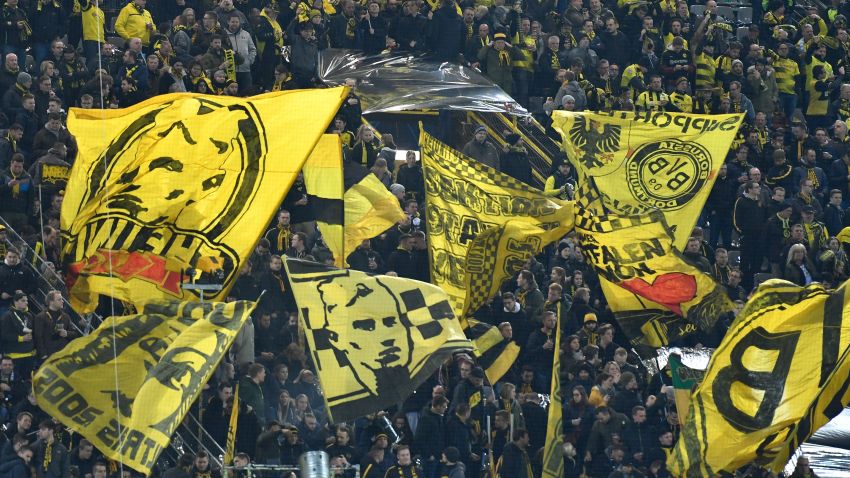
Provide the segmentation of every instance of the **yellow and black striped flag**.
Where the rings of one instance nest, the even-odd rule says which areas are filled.
[[[446,358],[456,351],[472,349],[472,345],[464,335],[443,291],[435,286],[414,280],[387,276],[373,276],[359,271],[339,269],[316,263],[288,259],[285,265],[313,362],[322,385],[330,420],[341,422],[369,414],[405,400],[416,388],[436,371]]]
[[[347,266],[347,258],[364,240],[374,238],[405,217],[397,199],[376,176],[363,166],[347,161],[343,161],[341,137],[335,134],[324,134],[303,167],[304,178],[309,197],[317,216],[317,224],[328,247],[334,256],[334,262],[337,267]]]
[[[761,285],[747,303],[712,356],[703,380],[691,397],[690,411],[673,453],[668,459],[668,468],[673,476],[712,477],[724,472],[731,474],[744,465],[754,462],[780,472],[793,452],[817,430],[841,412],[850,400],[850,299],[847,281],[835,290],[827,290],[817,283],[803,288],[786,281],[770,280]]]
[[[520,352],[520,347],[515,341],[504,337],[498,327],[472,319],[467,319],[468,327],[464,331],[466,335],[475,345],[476,361],[484,370],[489,383],[494,384],[500,380],[515,362]]]
[[[343,266],[346,256],[343,245],[344,213],[344,205],[343,162],[341,138],[338,134],[324,134],[316,145],[302,168],[307,194],[316,218],[317,226],[328,248],[334,256],[334,263],[338,268]]]

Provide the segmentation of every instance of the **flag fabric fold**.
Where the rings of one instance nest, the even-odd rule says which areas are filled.
[[[219,264],[211,274],[226,287],[207,299],[223,300],[293,181],[347,94],[345,88],[335,88],[271,93],[249,98],[178,94],[161,95],[125,109],[113,110],[70,109],[68,125],[81,147],[69,179],[62,207],[61,226],[64,235],[63,258],[68,274],[72,305],[81,314],[94,311],[100,294],[139,305],[154,299],[197,299],[196,293],[179,287],[187,269],[200,270],[199,261]]]
[[[289,259],[285,265],[313,362],[316,367],[331,420],[338,422],[351,420],[401,402],[435,371],[446,358],[456,351],[473,349],[464,335],[444,292],[433,285],[399,277],[373,276],[358,271],[338,269],[320,264]]]
[[[846,282],[836,289],[828,291],[818,284],[800,287],[789,282],[773,279],[762,284],[747,303],[712,356],[701,385],[691,394],[691,405],[681,436],[668,460],[668,467],[674,476],[701,477],[716,476],[722,472],[730,473],[751,462],[765,466],[778,473],[798,447],[850,403],[850,308]]]
[[[199,395],[255,306],[253,302],[210,303],[167,301],[152,301],[144,306],[140,314],[109,318],[91,334],[74,340],[61,351],[51,356],[34,375],[33,386],[39,405],[45,412],[90,441],[109,458],[126,464],[142,473],[149,474],[163,448],[167,446],[173,433]]]

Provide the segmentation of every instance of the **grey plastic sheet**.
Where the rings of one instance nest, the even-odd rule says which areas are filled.
[[[453,63],[436,61],[424,55],[393,53],[367,56],[360,52],[350,50],[326,49],[320,53],[319,74],[322,81],[328,85],[335,86],[343,84],[348,77],[358,80],[357,93],[361,100],[363,114],[420,110],[451,110],[507,113],[524,116],[530,114],[499,87],[476,70]]]

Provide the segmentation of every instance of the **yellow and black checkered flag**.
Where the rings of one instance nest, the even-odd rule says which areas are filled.
[[[403,278],[384,276],[373,276],[358,271],[338,269],[313,262],[286,260],[285,265],[313,361],[321,381],[330,420],[337,422],[348,421],[388,407],[404,400],[424,381],[433,374],[444,360],[456,351],[472,349],[472,345],[464,335],[444,292],[434,285]]]
[[[674,476],[712,477],[724,472],[730,473],[753,461],[779,473],[793,452],[817,430],[841,412],[850,402],[850,304],[847,281],[835,290],[827,290],[817,283],[803,288],[786,281],[771,280],[762,284],[749,300],[714,353],[702,382],[692,394],[690,412],[673,453],[668,459],[668,468]]]
[[[432,281],[446,291],[454,310],[462,321],[496,292],[504,280],[519,272],[521,264],[548,244],[559,239],[572,229],[574,220],[573,203],[545,196],[538,190],[462,154],[422,131],[420,137],[420,145],[429,213],[428,226]]]

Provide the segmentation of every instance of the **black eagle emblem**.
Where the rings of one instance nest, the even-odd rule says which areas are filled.
[[[583,116],[577,116],[569,132],[569,137],[578,156],[578,160],[582,162],[586,168],[601,167],[603,163],[599,156],[612,153],[619,149],[621,129],[620,125],[602,124],[596,121],[589,120]]]

